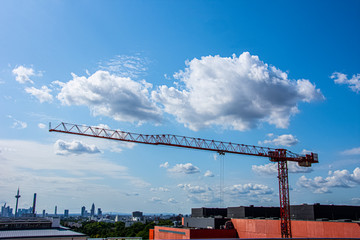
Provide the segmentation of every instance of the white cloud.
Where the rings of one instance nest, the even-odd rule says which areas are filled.
[[[167,170],[169,171],[167,172],[176,173],[193,174],[201,172],[200,171],[200,169],[192,164],[193,163],[187,163],[185,164],[177,164],[173,167]]]
[[[139,193],[125,193],[126,196],[139,196]]]
[[[129,175],[128,170],[126,167],[116,164],[105,159],[101,159],[98,155],[91,155],[87,154],[73,155],[72,158],[54,154],[53,144],[42,144],[30,141],[6,140],[0,139],[0,149],[2,150],[0,155],[3,166],[7,171],[1,175],[6,181],[10,181],[15,178],[19,168],[20,169],[30,175],[36,173],[36,176],[40,176],[43,171],[47,177],[52,172],[54,177],[67,175],[70,179],[73,176],[81,178],[90,177],[104,178],[109,177],[115,179],[122,179],[124,184],[128,183],[131,188],[138,187],[148,187],[150,184],[139,178]],[[54,185],[49,184],[52,189]]]
[[[24,84],[28,82],[33,84],[34,83],[30,78],[31,76],[35,76],[36,75],[33,69],[31,68],[27,68],[23,66],[18,66],[12,70],[12,72],[15,76],[16,81],[22,84]]]
[[[235,196],[246,195],[252,195],[250,196],[257,195],[268,195],[273,193],[274,191],[266,185],[260,184],[246,183],[248,184],[238,184],[228,187],[224,188],[225,193]]]
[[[260,175],[266,174],[267,175],[277,175],[278,173],[278,168],[277,163],[267,163],[269,164],[261,165],[252,165],[252,171]],[[298,166],[297,162],[288,162],[288,172],[291,173],[308,173],[313,171],[314,170],[310,167],[302,167]]]
[[[325,99],[318,88],[307,80],[302,79],[297,81],[288,79],[287,74],[274,67],[270,67],[257,57],[245,52],[238,57],[232,57],[208,56],[186,62],[187,66],[184,71],[180,71],[173,76],[183,84],[177,87],[159,86],[157,90],[152,92],[152,98],[163,105],[164,111],[175,116],[178,122],[195,131],[204,128],[216,125],[241,131],[256,127],[261,122],[267,122],[281,128],[288,128],[290,116],[298,112],[297,103]]]
[[[88,154],[100,153],[100,150],[94,145],[89,145],[85,144],[80,141],[76,141],[74,140],[71,142],[67,142],[59,139],[55,142],[54,146],[55,152],[58,155],[64,155],[77,154],[75,155],[87,153]]]
[[[263,142],[259,141],[259,144],[272,144],[278,146],[287,146],[289,147],[297,144],[299,141],[296,137],[290,134],[284,134],[270,140],[264,140]],[[274,137],[274,135],[272,133],[271,135],[267,135],[270,137]]]
[[[139,55],[135,56],[121,55],[119,55],[107,61],[100,62],[99,67],[101,70],[108,71],[117,75],[124,77],[136,78],[145,73],[147,69],[147,66],[149,61],[147,59],[140,56]],[[86,74],[90,75],[89,73]]]
[[[38,127],[42,129],[46,128],[46,125],[42,123],[40,123],[39,122]]]
[[[152,202],[161,202],[161,199],[157,197],[153,197],[149,200]]]
[[[342,153],[346,155],[360,155],[360,147],[356,147],[358,148],[354,148],[347,150],[343,151]]]
[[[178,187],[184,189],[182,190],[186,190],[188,193],[197,194],[204,193],[208,190],[207,188],[196,185],[195,186],[190,184],[178,184]]]
[[[167,192],[170,190],[167,188],[163,187],[159,187],[157,188],[150,188],[150,191]]]
[[[164,162],[166,163],[160,164],[161,169],[162,168],[169,168],[169,166],[170,166],[168,162]]]
[[[214,177],[215,175],[209,170],[207,170],[204,175],[206,177]]]
[[[72,73],[73,79],[63,85],[61,90],[57,97],[64,105],[83,105],[88,106],[94,116],[108,116],[118,121],[137,122],[140,124],[147,121],[152,121],[156,123],[159,123],[161,119],[161,111],[149,98],[149,91],[150,85],[144,81],[140,83],[127,78],[117,76],[105,71],[98,71],[87,78],[86,76],[79,77]]]
[[[177,199],[171,198],[169,198],[168,201],[169,203],[176,204],[179,202],[175,200]]]
[[[46,86],[42,86],[41,89],[38,89],[34,87],[31,87],[25,88],[25,91],[35,97],[41,102],[39,103],[48,102],[52,102],[53,98],[53,96],[49,93],[53,90],[50,89]]]
[[[341,188],[346,188],[355,187],[356,185],[360,185],[360,168],[358,167],[354,169],[353,173],[351,173],[347,170],[343,170],[329,171],[327,177],[325,178],[318,176],[313,179],[309,179],[304,176],[300,177],[297,183],[300,187],[309,188],[312,192],[317,193],[329,193],[331,192],[330,188],[338,187]]]
[[[27,123],[25,122],[23,122],[12,117],[13,116],[8,115],[8,119],[9,118],[13,120],[13,123],[11,127],[14,128],[19,129],[23,129],[27,128]]]
[[[330,78],[333,79],[336,84],[343,84],[348,85],[349,88],[353,91],[357,93],[359,93],[360,91],[360,74],[353,75],[351,79],[348,79],[347,75],[339,72],[334,72],[331,76]]]
[[[99,124],[96,126],[91,126],[94,127],[103,129],[107,129],[107,130],[111,129],[108,125],[104,124]]]

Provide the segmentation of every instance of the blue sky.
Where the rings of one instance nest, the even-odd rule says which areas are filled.
[[[1,109],[0,160],[2,172],[0,179],[0,203],[14,206],[17,186],[21,188],[20,208],[31,207],[33,192],[38,194],[38,213],[43,209],[52,213],[56,204],[59,211],[79,212],[83,205],[90,209],[92,202],[106,212],[128,212],[139,210],[148,213],[160,212],[189,213],[191,208],[247,205],[266,206],[278,206],[278,190],[275,166],[265,158],[227,154],[222,160],[211,152],[166,147],[129,144],[48,132],[48,123],[68,122],[148,134],[167,133],[248,144],[285,148],[298,153],[312,151],[319,154],[319,164],[306,169],[290,164],[291,203],[353,204],[360,205],[360,67],[359,1],[98,1],[1,1],[0,14],[0,103]],[[224,160],[224,202],[219,202],[220,164]]]

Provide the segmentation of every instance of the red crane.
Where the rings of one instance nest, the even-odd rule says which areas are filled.
[[[230,153],[264,157],[268,157],[270,161],[278,163],[278,169],[279,191],[280,202],[281,232],[282,238],[292,238],[291,228],[290,211],[289,191],[287,162],[290,161],[297,162],[299,166],[306,167],[310,167],[312,163],[318,163],[318,154],[312,153],[304,155],[300,155],[284,149],[279,149],[249,145],[226,142],[189,137],[168,134],[150,135],[133,133],[117,130],[113,130],[96,127],[73,124],[65,123],[62,122],[54,128],[49,127],[49,132],[58,132],[99,138],[154,145],[164,145],[178,147],[212,151],[222,154],[226,153]]]

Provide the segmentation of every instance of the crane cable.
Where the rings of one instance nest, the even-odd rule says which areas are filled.
[[[219,202],[220,208],[224,206],[224,167],[225,153],[223,152],[218,152],[219,156],[220,168],[220,177],[219,182],[220,180],[219,189],[220,189],[219,194]]]

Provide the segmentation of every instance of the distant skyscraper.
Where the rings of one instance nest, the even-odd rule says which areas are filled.
[[[143,221],[143,213],[139,211],[135,211],[133,212],[132,213],[132,220],[135,221]]]
[[[65,218],[69,217],[69,211],[70,210],[66,209],[64,211],[64,216]]]
[[[91,216],[95,216],[95,206],[93,202],[91,209]]]
[[[46,215],[46,211],[44,210],[43,209],[42,217],[45,217]]]
[[[141,217],[139,218],[143,217],[143,212],[138,211],[134,211],[133,213],[132,211],[132,215],[133,219],[135,217]]]
[[[102,216],[102,212],[101,208],[98,208],[97,215],[101,217]]]
[[[56,217],[57,214],[57,206],[55,206],[55,210],[54,213]]]
[[[81,216],[83,217],[87,217],[85,215],[86,211],[86,207],[84,205],[81,209]]]
[[[21,196],[19,193],[19,189],[18,187],[17,194],[15,197],[16,199],[16,206],[15,213],[15,217],[17,217],[18,205],[18,201]]]
[[[12,213],[13,209],[8,206],[6,208],[6,204],[5,202],[4,206],[1,207],[1,214],[0,216],[3,217],[12,217]]]

